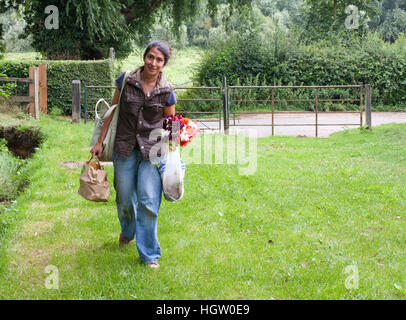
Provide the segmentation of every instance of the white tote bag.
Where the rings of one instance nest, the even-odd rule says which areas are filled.
[[[98,140],[100,136],[104,122],[111,114],[115,109],[117,109],[113,116],[112,120],[109,127],[105,138],[103,142],[103,151],[101,157],[98,159],[101,161],[112,161],[112,154],[113,152],[117,126],[119,111],[119,106],[122,94],[126,81],[129,71],[126,71],[123,80],[119,99],[118,104],[111,106],[103,99],[99,99],[96,104],[95,109],[95,125],[91,141],[90,151]],[[107,107],[107,109],[101,116],[98,111],[98,110],[100,103],[104,103]]]

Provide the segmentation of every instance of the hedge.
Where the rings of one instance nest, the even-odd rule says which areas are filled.
[[[67,115],[71,115],[72,99],[72,80],[81,80],[81,89],[83,95],[84,85],[92,85],[109,86],[113,84],[113,80],[116,75],[113,61],[109,59],[105,60],[83,61],[63,60],[65,61],[37,60],[0,60],[0,73],[3,73],[10,77],[28,78],[29,67],[37,66],[40,64],[47,64],[47,83],[48,111],[57,110],[63,114]],[[28,84],[19,83],[16,90],[12,95],[28,95]],[[111,96],[111,90],[99,90],[97,96]]]
[[[391,109],[406,109],[406,38],[401,36],[397,42],[393,44],[385,43],[375,35],[369,35],[364,38],[341,42],[318,43],[311,45],[303,45],[295,39],[287,36],[276,36],[268,41],[261,41],[260,37],[254,36],[229,40],[226,44],[208,52],[202,60],[196,73],[195,81],[202,85],[215,84],[219,85],[223,75],[227,77],[228,85],[332,85],[355,84],[371,84],[373,89],[372,96],[372,102],[374,106],[383,105]],[[359,98],[359,91],[355,90],[351,92],[335,89],[321,91],[324,97],[334,98],[349,97]],[[241,97],[252,95],[258,98],[265,98],[269,93],[251,93],[247,91],[239,93]],[[312,99],[312,93],[306,94],[303,90],[293,96],[303,98],[307,96]],[[356,104],[352,108],[360,108]],[[281,94],[279,90],[275,94]]]

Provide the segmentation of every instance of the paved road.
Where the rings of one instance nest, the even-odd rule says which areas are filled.
[[[284,114],[280,114],[275,114],[274,121],[275,124],[297,124],[297,126],[274,126],[274,134],[280,136],[288,135],[289,136],[299,136],[315,137],[315,126],[303,126],[303,124],[315,124],[315,113],[292,113]],[[258,137],[264,137],[273,135],[271,126],[272,120],[271,114],[245,114],[234,120],[233,117],[230,117],[230,133],[236,133],[245,130],[247,135],[255,135]],[[328,137],[331,133],[343,130],[349,128],[355,128],[360,126],[360,113],[338,113],[329,112],[327,113],[318,113],[318,124],[336,124],[333,126],[318,126],[318,137]],[[372,112],[372,127],[387,123],[406,123],[406,112]],[[207,127],[214,129],[213,132],[218,132],[219,125],[218,120],[211,122],[200,123],[199,127],[203,129]],[[248,126],[251,124],[268,124],[268,126]],[[362,118],[365,126],[365,112]]]

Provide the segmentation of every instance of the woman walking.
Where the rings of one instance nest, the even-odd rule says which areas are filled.
[[[116,89],[113,97],[112,104],[120,103],[119,113],[113,154],[114,176],[114,187],[116,191],[116,201],[118,216],[121,227],[121,233],[119,239],[119,245],[127,245],[135,238],[138,251],[142,262],[153,268],[159,268],[158,260],[161,256],[161,250],[157,235],[157,224],[158,214],[161,202],[162,184],[157,166],[151,164],[150,150],[158,141],[149,139],[151,130],[163,128],[163,120],[166,115],[175,114],[175,102],[174,87],[166,80],[162,71],[171,56],[171,47],[163,41],[154,41],[149,44],[144,52],[144,65],[129,73],[127,77],[120,101],[119,99],[125,72],[116,81]],[[103,149],[102,144],[114,113],[105,122],[98,142],[91,150],[92,155],[96,157],[101,156]]]

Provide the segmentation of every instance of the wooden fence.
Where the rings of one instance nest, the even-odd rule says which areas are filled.
[[[37,67],[29,67],[29,78],[18,78],[12,77],[4,78],[0,78],[0,82],[13,82],[28,83],[28,96],[11,96],[6,99],[4,97],[0,97],[0,101],[7,101],[13,103],[28,103],[27,110],[32,115],[37,119],[39,118],[39,112],[47,114],[47,64],[41,64]]]

